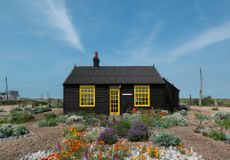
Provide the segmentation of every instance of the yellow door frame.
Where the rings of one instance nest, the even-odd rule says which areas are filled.
[[[109,88],[109,114],[112,115],[120,115],[120,89],[119,88],[113,89],[115,88],[111,88],[110,90]],[[118,91],[114,93],[117,93],[117,98],[117,103],[115,102],[112,103],[112,98],[114,98],[114,96],[116,96],[116,95],[113,95],[112,94],[113,91]],[[117,106],[117,112],[113,111],[112,113],[112,106],[113,104],[113,109],[116,109]]]

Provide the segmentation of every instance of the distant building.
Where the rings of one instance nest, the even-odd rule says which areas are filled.
[[[19,91],[11,90],[12,91],[8,91],[8,100],[19,100]],[[0,100],[7,100],[7,92],[0,92]]]

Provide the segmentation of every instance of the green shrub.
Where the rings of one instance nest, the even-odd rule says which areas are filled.
[[[96,118],[92,117],[87,117],[86,119],[85,117],[84,123],[85,125],[92,126],[98,126],[100,124],[100,120]]]
[[[225,119],[223,120],[219,120],[215,122],[218,124],[218,125],[227,129],[230,129],[230,119]]]
[[[221,120],[226,119],[230,119],[230,113],[228,112],[217,112],[214,116],[215,120]]]
[[[167,125],[162,123],[162,121],[155,119],[153,119],[152,124],[153,127],[156,128],[170,128],[168,127],[172,125]]]
[[[230,134],[226,135],[226,143],[229,144],[230,144],[230,135],[228,135]]]
[[[12,136],[13,135],[14,136],[18,136],[28,134],[29,133],[28,129],[24,126],[15,126],[13,130]]]
[[[21,112],[11,112],[9,118],[9,122],[14,123],[24,123],[30,121],[32,118],[33,120],[33,118],[32,114],[31,114],[27,112],[23,112],[25,111]]]
[[[96,131],[92,131],[90,132],[86,132],[86,133],[84,137],[87,142],[90,143],[94,142],[97,138],[98,136],[98,132]]]
[[[51,111],[51,107],[47,106],[38,106],[34,108],[33,108],[32,112],[35,114],[46,112]]]
[[[29,133],[28,129],[25,128],[27,127],[14,125],[8,124],[4,124],[0,126],[0,138],[6,138],[12,136],[17,136],[24,135]]]
[[[187,116],[187,111],[184,109],[180,110],[179,113],[183,116]]]
[[[153,119],[152,122],[152,126],[156,128],[169,128],[175,126],[187,126],[188,124],[188,122],[184,116],[183,116],[179,113],[175,113],[173,114],[164,116],[160,119],[159,120],[157,119]]]
[[[59,123],[65,123],[67,119],[67,116],[61,115],[60,115],[55,118],[58,124]]]
[[[45,114],[44,115],[46,120],[47,118],[47,120],[52,118],[56,118],[58,116],[54,113],[47,113]]]
[[[33,108],[31,107],[26,107],[25,106],[24,111],[33,112]]]
[[[14,108],[9,112],[13,113],[11,112],[23,111],[23,109],[19,107],[15,107],[17,108]]]
[[[214,105],[215,101],[214,98],[213,100],[211,96],[205,96],[207,97],[203,97],[202,100],[202,105],[205,106],[210,106]]]
[[[85,131],[87,128],[87,126],[82,124],[79,124],[75,126],[76,130],[79,131]]]
[[[196,118],[197,119],[201,121],[208,120],[210,120],[210,117],[199,112],[195,112],[194,114]]]
[[[198,127],[195,131],[195,133],[200,133],[204,136],[208,136],[211,131],[211,129],[207,127]]]
[[[76,115],[72,115],[68,117],[66,121],[69,122],[81,122],[85,119],[81,116]]]
[[[152,138],[153,139],[151,140],[159,146],[167,146],[165,147],[171,146],[175,146],[181,144],[182,142],[180,138],[172,134],[168,133],[159,133],[161,134],[157,135],[156,136]]]
[[[147,114],[141,114],[141,121],[145,123],[145,124],[149,126],[150,124],[151,126],[152,120],[152,116],[151,116]]]
[[[0,124],[7,123],[8,121],[6,117],[2,117],[2,119],[0,116]]]
[[[40,127],[46,127],[57,126],[57,122],[55,118],[51,118],[51,119],[46,120],[48,119],[46,119],[38,121],[37,125]]]
[[[0,138],[6,138],[11,136],[13,132],[13,128],[11,124],[2,124],[4,125],[0,126]]]
[[[2,108],[0,108],[0,112],[4,112],[4,109]]]
[[[128,132],[131,127],[131,122],[129,120],[121,119],[117,124],[117,125],[112,126],[117,132],[118,136],[121,137],[126,137]]]
[[[214,107],[210,109],[213,110],[218,111],[219,110],[218,107]]]
[[[226,134],[224,134],[224,133],[219,131],[211,130],[208,135],[208,137],[213,138],[211,139],[223,141],[226,140],[227,136],[226,138]]]

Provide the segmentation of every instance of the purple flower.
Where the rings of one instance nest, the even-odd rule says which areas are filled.
[[[55,146],[56,150],[61,151],[61,146],[59,142],[57,142]]]
[[[85,153],[84,151],[84,158],[86,158],[86,160],[89,156],[89,154],[87,150]]]

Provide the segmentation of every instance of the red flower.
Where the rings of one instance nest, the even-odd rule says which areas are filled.
[[[132,110],[133,113],[136,113],[137,111],[136,107],[135,109],[134,107]]]

